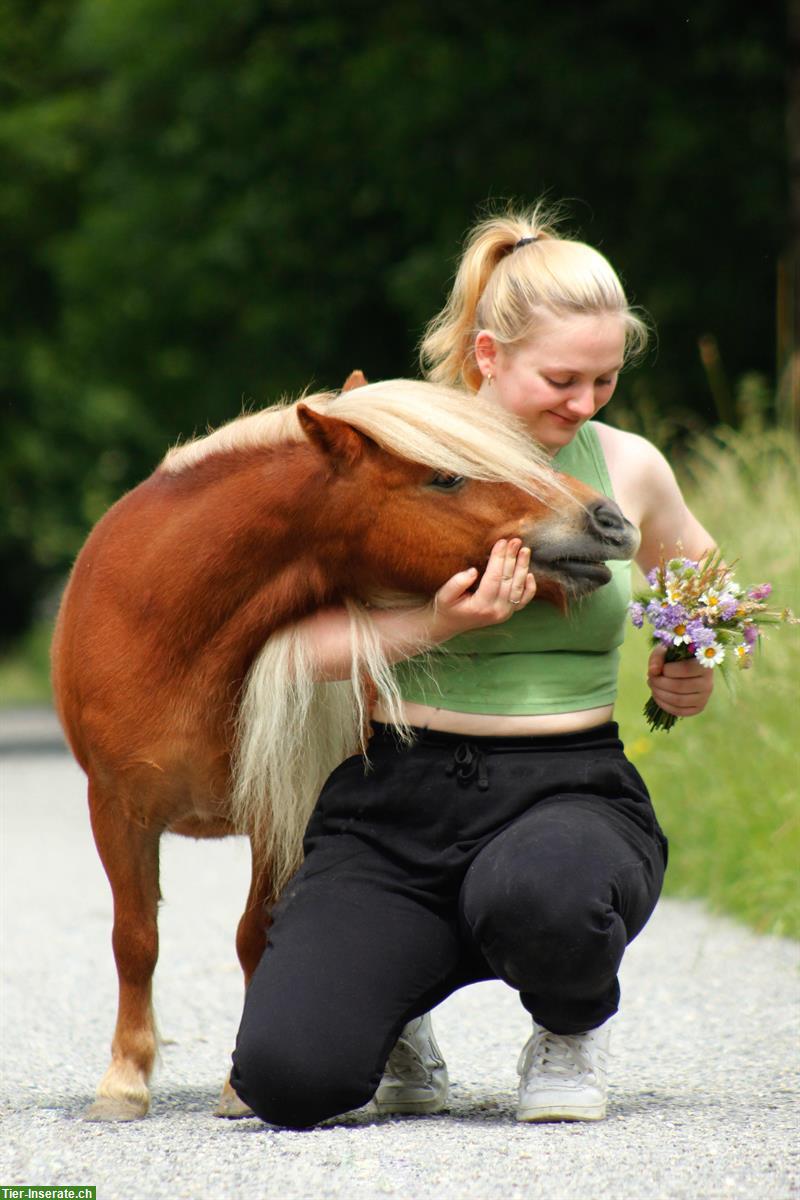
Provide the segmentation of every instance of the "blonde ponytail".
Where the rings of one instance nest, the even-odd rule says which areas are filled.
[[[559,209],[539,202],[531,210],[493,215],[478,223],[468,236],[453,286],[444,308],[428,325],[419,348],[422,371],[430,381],[477,391],[483,380],[474,356],[474,340],[479,330],[487,329],[503,347],[513,347],[533,334],[537,319],[544,311],[556,315],[616,312],[624,318],[627,355],[643,351],[647,341],[647,325],[630,309],[621,283],[607,260],[589,245],[558,236]]]

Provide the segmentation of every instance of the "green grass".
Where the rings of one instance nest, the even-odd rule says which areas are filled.
[[[9,652],[0,659],[0,708],[24,705],[47,704],[52,700],[49,678],[49,646],[52,633],[52,622],[39,620]]]
[[[702,897],[715,909],[733,914],[761,931],[800,938],[800,817],[797,794],[800,777],[800,712],[796,687],[800,672],[800,627],[771,627],[752,670],[735,674],[736,691],[732,697],[718,676],[712,702],[702,716],[679,722],[670,733],[650,733],[640,711],[648,694],[644,680],[649,641],[644,631],[631,630],[624,647],[618,715],[628,752],[645,777],[672,847],[666,889],[672,895]],[[726,434],[722,443],[703,438],[685,466],[684,489],[691,508],[720,543],[729,562],[737,558],[736,576],[743,585],[769,580],[773,585],[775,606],[800,610],[800,570],[797,515],[800,511],[796,444],[789,435],[754,431],[749,435]]]
[[[672,847],[666,890],[674,895],[704,898],[713,909],[734,915],[760,930],[800,938],[800,822],[796,790],[800,775],[800,706],[796,695],[800,669],[800,627],[781,626],[771,630],[751,672],[737,673],[737,695],[731,698],[719,677],[712,702],[703,716],[680,722],[670,733],[650,733],[640,712],[646,698],[645,665],[650,643],[645,633],[631,629],[624,648],[618,716],[628,751],[646,779]],[[789,434],[755,428],[741,435],[728,431],[699,441],[682,467],[682,483],[691,508],[717,538],[743,585],[770,580],[776,606],[800,610],[800,570],[797,515],[800,510],[797,445]],[[50,627],[41,622],[0,665],[0,703],[19,704],[48,701],[47,654]]]

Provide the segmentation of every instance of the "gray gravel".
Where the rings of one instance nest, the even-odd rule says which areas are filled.
[[[18,744],[3,760],[3,1137],[0,1152],[0,1184],[96,1184],[99,1200],[169,1198],[309,1197],[489,1200],[579,1200],[643,1198],[781,1200],[800,1195],[797,1158],[798,946],[785,940],[761,938],[688,902],[662,902],[650,925],[629,951],[623,967],[623,1010],[615,1021],[610,1116],[600,1125],[521,1126],[514,1121],[515,1061],[528,1032],[526,1017],[509,988],[489,982],[464,991],[442,1004],[434,1021],[453,1081],[450,1113],[428,1118],[371,1118],[361,1112],[307,1133],[274,1130],[253,1119],[225,1123],[212,1115],[237,1025],[242,993],[232,938],[246,889],[248,854],[241,840],[199,844],[177,838],[164,839],[161,959],[157,975],[157,1004],[163,1045],[149,1118],[129,1125],[92,1125],[79,1120],[106,1065],[115,1004],[115,980],[109,943],[110,897],[90,836],[82,775],[64,754],[33,755]]]

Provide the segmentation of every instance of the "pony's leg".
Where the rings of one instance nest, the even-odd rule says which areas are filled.
[[[112,1061],[98,1087],[96,1100],[85,1113],[85,1119],[92,1121],[129,1121],[145,1116],[149,1106],[148,1082],[155,1058],[157,1043],[152,1002],[152,979],[158,955],[157,909],[159,898],[159,847],[160,829],[144,827],[125,818],[111,795],[90,784],[90,812],[95,841],[112,890],[114,911],[112,942],[118,976],[119,991],[117,1020],[112,1045]]]
[[[250,890],[244,912],[238,924],[236,939],[237,954],[242,968],[246,988],[264,951],[269,920],[266,914],[266,905],[271,896],[269,873],[261,869],[253,854]],[[229,1118],[235,1118],[253,1115],[251,1110],[238,1096],[231,1086],[228,1076],[224,1085],[214,1115]]]

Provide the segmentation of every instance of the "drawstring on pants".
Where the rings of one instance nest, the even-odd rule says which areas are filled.
[[[477,785],[479,790],[486,792],[489,788],[489,781],[487,765],[484,753],[473,743],[465,741],[458,744],[453,754],[452,762],[445,768],[445,774],[450,777],[454,776],[461,782],[468,783],[477,776]]]

